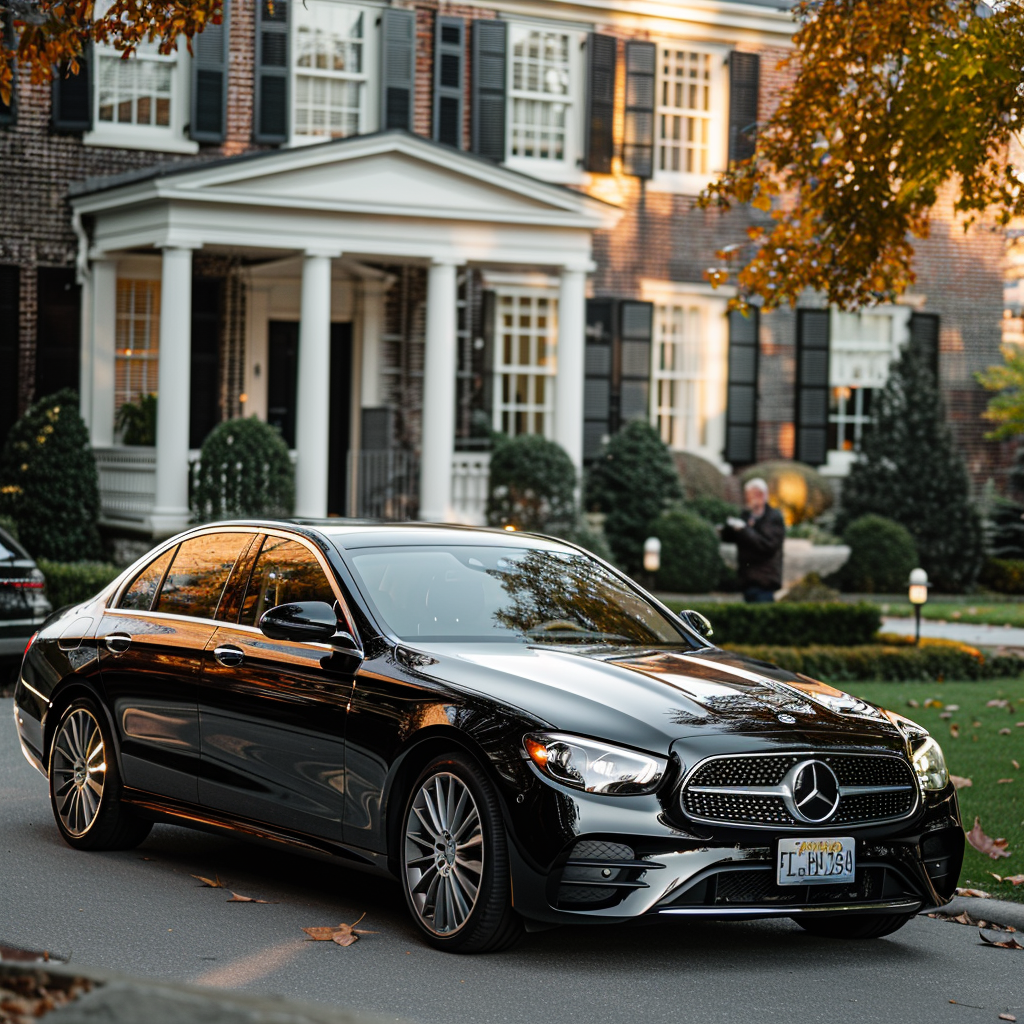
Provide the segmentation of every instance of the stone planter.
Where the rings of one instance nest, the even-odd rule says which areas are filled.
[[[812,571],[823,578],[837,570],[849,559],[850,549],[847,545],[814,545],[809,539],[789,539],[784,540],[783,557],[783,588],[788,588]],[[737,545],[722,543],[720,547],[721,556],[727,565],[734,569],[737,567]]]

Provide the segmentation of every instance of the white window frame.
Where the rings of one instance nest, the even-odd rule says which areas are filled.
[[[653,153],[653,176],[647,185],[650,190],[690,195],[697,195],[725,169],[728,159],[729,78],[726,60],[730,52],[729,46],[672,38],[661,38],[656,41],[657,50]],[[663,114],[678,109],[666,107],[662,104],[665,59],[664,50],[682,51],[709,55],[710,61],[710,95],[708,153],[708,165],[705,172],[695,172],[660,170],[661,156],[661,130]]]
[[[834,308],[830,309],[829,342],[829,425],[841,423],[856,433],[856,420],[861,419],[855,413],[835,414],[831,412],[831,400],[835,388],[870,388],[880,392],[888,380],[891,361],[897,358],[902,348],[909,341],[911,306],[873,306],[849,315]],[[887,342],[878,342],[867,338],[860,342],[844,343],[849,335],[841,329],[845,326],[843,318],[852,316],[886,317],[890,319]],[[828,449],[826,464],[820,469],[823,474],[831,476],[846,476],[857,456],[856,450]]]
[[[508,24],[506,63],[506,153],[505,166],[542,180],[564,184],[581,183],[586,179],[581,167],[583,151],[582,138],[585,98],[584,65],[581,48],[587,35],[573,26],[510,20]],[[565,99],[566,111],[565,138],[562,160],[513,155],[513,118],[516,99],[543,99],[542,95],[514,89],[514,50],[517,37],[532,31],[558,33],[568,36],[569,78],[569,91]]]
[[[290,29],[289,146],[297,147],[322,143],[341,136],[297,134],[296,129],[297,123],[298,81],[300,77],[359,82],[360,86],[359,125],[356,135],[367,134],[377,130],[379,119],[378,89],[380,36],[379,24],[380,14],[379,8],[336,3],[338,0],[306,0],[306,4],[293,4]],[[341,7],[363,14],[364,35],[362,41],[362,71],[357,74],[304,67],[299,66],[299,32],[303,17],[310,19],[316,9],[329,9]]]
[[[166,126],[100,121],[101,63],[110,60],[122,60],[121,52],[112,47],[96,46],[93,51],[94,57],[92,98],[92,129],[83,135],[84,145],[186,154],[197,153],[200,145],[186,135],[186,127],[190,121],[191,58],[185,46],[181,44],[175,53],[166,56],[156,53],[156,44],[142,44],[133,56],[126,59],[130,62],[155,62],[171,64],[171,123]]]
[[[650,422],[672,449],[691,452],[711,462],[724,472],[729,470],[723,458],[725,440],[728,364],[728,336],[727,297],[703,284],[642,280],[641,285],[642,298],[654,304],[651,356],[651,393]],[[683,367],[662,370],[662,349],[669,327],[670,312],[674,307],[695,310],[699,323],[701,367],[695,375]],[[663,404],[661,384],[670,382],[693,383],[698,394],[699,410],[684,408],[677,392],[675,405]],[[688,422],[693,427],[681,431],[672,426],[666,428],[665,417]]]
[[[160,341],[160,306],[162,299],[160,274],[150,274],[138,267],[123,274],[119,268],[115,296],[115,320],[114,380],[113,384],[115,421],[123,404],[136,401],[145,395],[158,392],[159,365],[161,348]],[[143,285],[152,291],[155,300],[148,316],[148,329],[145,338],[139,338],[146,343],[141,347],[126,347],[121,344],[125,339],[121,326],[126,318],[121,314],[120,297],[121,286],[129,283],[136,287]],[[121,391],[117,385],[120,366],[126,362],[130,365],[142,363],[149,367],[146,373],[147,386],[136,393]],[[142,319],[136,315],[133,320]]]
[[[517,275],[511,275],[508,283],[495,283],[492,424],[494,430],[515,436],[519,433],[538,434],[552,440],[554,434],[554,417],[558,346],[558,312],[559,290],[556,284],[541,283],[513,283]],[[537,360],[542,331],[535,324],[528,329],[531,347],[531,362],[526,364],[516,362],[521,328],[516,320],[520,298],[548,300],[549,322],[544,330],[548,348],[547,360],[543,365]],[[516,389],[516,377],[529,377],[530,399],[535,399],[536,377],[544,377],[544,394],[542,402],[528,401],[524,403],[505,400],[505,381],[512,395]],[[504,298],[513,301],[513,322],[511,330],[503,324]],[[514,420],[516,412],[526,412],[529,418],[526,431],[517,431]],[[505,336],[511,334],[512,362],[507,361],[505,351]],[[543,431],[536,431],[535,417],[539,413],[543,418]]]

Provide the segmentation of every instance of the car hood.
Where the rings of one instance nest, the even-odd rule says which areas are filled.
[[[676,740],[689,738],[697,742],[726,733],[749,737],[762,747],[767,743],[788,746],[810,743],[830,746],[904,749],[904,738],[892,722],[874,706],[827,685],[759,661],[714,648],[701,651],[591,648],[480,644],[460,645],[456,654],[450,644],[416,645],[438,661],[427,674],[515,707],[553,729],[604,738],[655,752],[667,752]]]

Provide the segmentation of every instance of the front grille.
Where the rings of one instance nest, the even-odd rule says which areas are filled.
[[[681,794],[681,808],[688,817],[705,822],[760,827],[826,827],[898,820],[911,815],[917,803],[917,785],[910,764],[896,755],[824,754],[800,752],[786,755],[754,755],[713,757],[699,765],[687,779]],[[777,791],[792,768],[808,759],[823,762],[834,772],[840,788],[840,799],[835,812],[824,822],[806,822],[796,816],[784,793]],[[856,792],[863,787],[894,787],[876,792]]]

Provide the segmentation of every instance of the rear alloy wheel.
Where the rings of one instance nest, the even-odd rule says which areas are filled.
[[[455,754],[435,760],[423,771],[409,795],[404,821],[401,880],[409,909],[428,942],[436,948],[453,952],[485,952],[506,948],[519,938],[523,926],[511,906],[511,889],[505,833],[497,797],[492,786],[477,765],[463,755]]]
[[[863,940],[879,938],[893,933],[909,922],[916,915],[905,914],[859,914],[821,918],[810,915],[792,918],[796,923],[811,934],[821,937],[856,940]]]
[[[51,804],[56,822],[65,841],[75,848],[92,850],[133,848],[143,841],[151,830],[151,823],[138,818],[120,802],[121,785],[113,750],[101,712],[91,700],[82,698],[73,702],[62,715],[50,751],[49,771]]]

